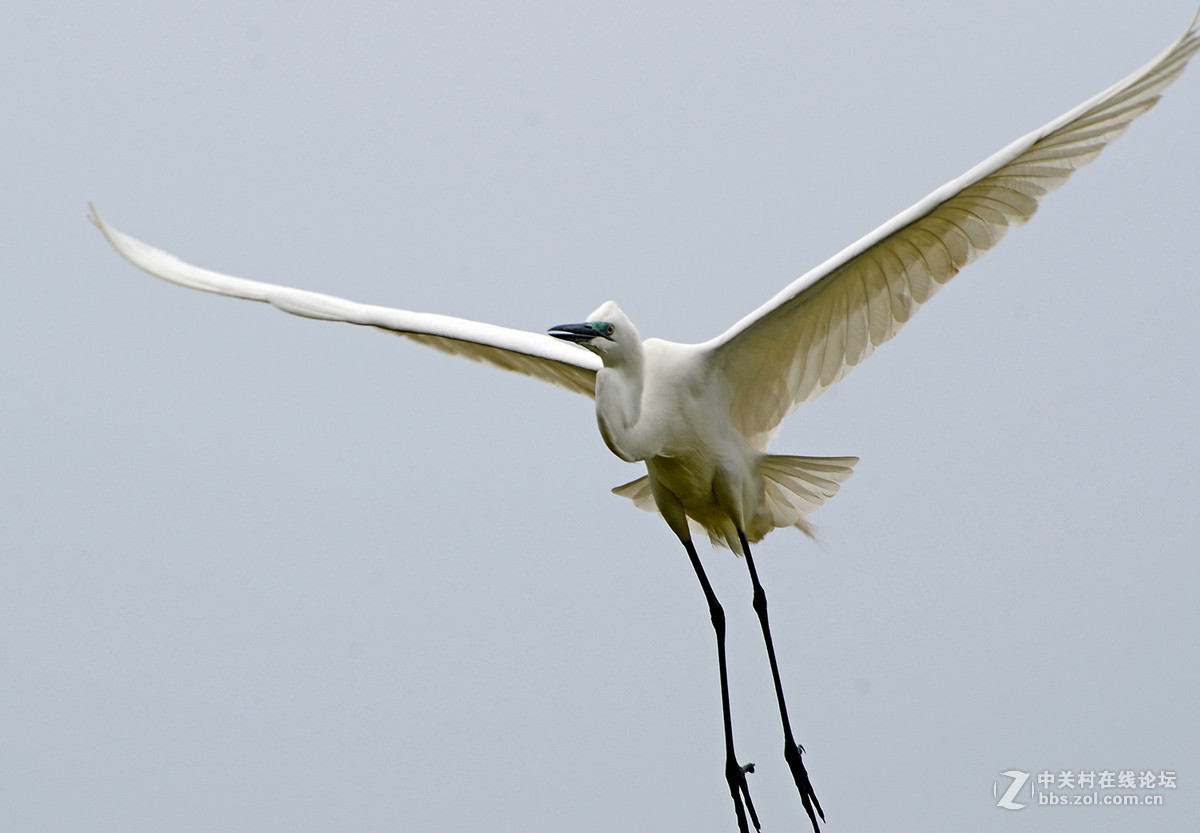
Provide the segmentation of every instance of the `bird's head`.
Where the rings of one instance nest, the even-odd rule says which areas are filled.
[[[551,336],[577,344],[600,356],[606,366],[620,363],[622,359],[638,351],[640,347],[640,335],[615,302],[607,301],[591,314],[586,322],[556,326],[548,330]]]

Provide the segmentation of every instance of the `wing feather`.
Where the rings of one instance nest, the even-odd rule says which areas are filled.
[[[191,265],[168,253],[129,236],[110,226],[93,207],[90,218],[121,255],[143,270],[166,281],[194,289],[232,297],[268,303],[290,314],[319,320],[338,321],[385,330],[439,350],[545,381],[594,398],[595,377],[600,365],[599,357],[552,337],[454,317],[362,304],[323,294],[226,275]]]
[[[1136,118],[1151,108],[1200,48],[1199,12],[1183,35],[1159,56],[1130,76],[1039,129],[1014,142],[794,282],[754,312],[705,345],[711,365],[724,376],[733,421],[754,447],[763,447],[777,424],[798,405],[815,397],[890,338],[958,271],[998,243],[1010,227],[1023,224],[1035,213],[1042,198],[1091,161]]]

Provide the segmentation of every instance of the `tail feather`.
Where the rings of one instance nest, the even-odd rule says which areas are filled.
[[[837,493],[841,485],[851,476],[858,457],[819,457],[764,455],[759,462],[759,471],[764,483],[764,508],[752,521],[746,532],[751,541],[758,541],[773,528],[794,526],[811,536],[813,531],[805,516],[813,512]],[[630,499],[638,508],[652,512],[658,511],[647,475],[613,489],[613,494]],[[691,522],[698,532],[699,525]]]
[[[657,507],[652,494],[648,475],[612,489],[613,494],[632,500],[637,508],[651,512],[658,512]]]
[[[635,480],[617,487],[610,490],[616,495],[630,499],[638,509],[654,513],[659,512],[653,496],[648,476],[644,476]],[[689,517],[688,523],[693,536],[708,534],[708,530],[695,520]]]
[[[805,516],[815,511],[828,499],[834,496],[853,472],[853,467],[859,460],[855,457],[824,458],[776,455],[767,455],[759,462],[759,471],[764,480],[764,497],[769,516],[763,535],[772,528],[794,526],[812,536],[812,529]]]

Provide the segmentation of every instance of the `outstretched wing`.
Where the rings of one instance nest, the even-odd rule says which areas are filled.
[[[93,207],[89,218],[120,254],[136,266],[157,277],[185,287],[248,300],[266,302],[286,312],[303,317],[369,326],[389,331],[446,352],[540,379],[594,398],[595,376],[601,365],[597,356],[548,336],[447,316],[362,304],[327,295],[226,275],[197,267],[112,228]]]
[[[1124,80],[1008,146],[789,285],[767,303],[703,346],[709,351],[710,366],[722,373],[731,397],[731,419],[753,445],[760,448],[780,421],[800,404],[817,396],[899,331],[923,303],[964,266],[996,244],[1010,226],[1023,224],[1035,213],[1043,196],[1064,183],[1076,169],[1090,162],[1137,117],[1152,107],[1200,47],[1199,12],[1183,35],[1157,58]]]

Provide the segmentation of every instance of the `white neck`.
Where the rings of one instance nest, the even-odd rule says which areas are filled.
[[[644,388],[644,355],[639,343],[636,348],[613,363],[611,356],[596,377],[596,414],[601,434],[608,448],[619,457],[628,462],[647,459],[655,453],[646,445],[645,426],[642,417],[642,400]]]

